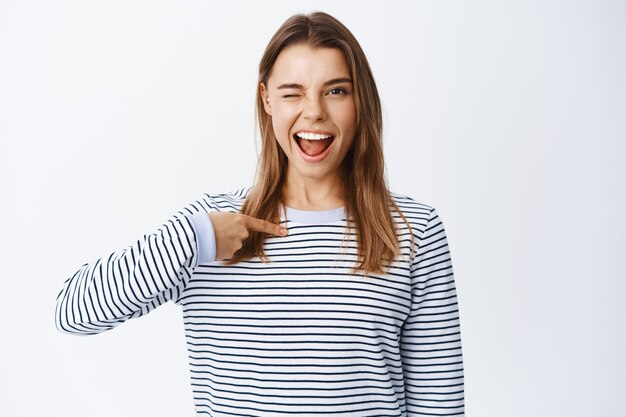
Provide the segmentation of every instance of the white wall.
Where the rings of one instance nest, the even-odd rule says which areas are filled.
[[[435,206],[446,224],[458,289],[465,363],[467,415],[480,416],[623,416],[624,365],[625,219],[626,4],[618,1],[395,1],[390,8],[373,1],[253,1],[221,2],[197,1],[10,1],[0,2],[0,230],[1,324],[0,416],[193,416],[181,309],[171,303],[105,334],[88,337],[63,336],[54,326],[54,302],[63,282],[81,265],[131,243],[204,192],[225,192],[251,183],[256,161],[253,108],[257,63],[272,33],[293,13],[319,9],[333,14],[351,29],[368,55],[384,104],[386,167],[391,189]]]

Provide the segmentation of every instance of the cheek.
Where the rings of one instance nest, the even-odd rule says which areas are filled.
[[[340,104],[342,106],[337,106],[334,110],[335,117],[334,118],[337,124],[346,132],[354,130],[356,122],[356,110],[354,102],[348,102]]]
[[[291,145],[289,139],[289,127],[285,125],[285,123],[278,119],[272,118],[272,124],[275,136],[279,146],[282,148],[285,153],[289,154],[291,151]]]
[[[293,123],[294,118],[291,111],[287,108],[276,106],[273,112],[272,121],[273,127],[276,135],[287,135]]]
[[[355,139],[356,131],[356,112],[354,106],[345,106],[342,112],[338,113],[339,116],[336,120],[338,126],[341,130],[343,137],[342,150],[347,151],[352,145]]]

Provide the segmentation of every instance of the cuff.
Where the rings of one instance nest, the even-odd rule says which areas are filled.
[[[196,233],[198,244],[198,264],[204,264],[215,261],[216,255],[216,241],[213,226],[207,212],[200,211],[188,217],[189,218],[194,227]]]

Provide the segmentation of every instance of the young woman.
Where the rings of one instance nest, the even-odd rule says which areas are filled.
[[[464,385],[458,305],[450,254],[442,221],[433,207],[387,189],[384,172],[381,105],[369,64],[358,42],[345,26],[328,14],[317,12],[290,16],[271,39],[259,66],[257,109],[263,146],[254,185],[225,193],[208,193],[181,209],[155,231],[125,249],[83,265],[64,284],[57,298],[56,325],[61,332],[86,335],[99,333],[146,314],[170,300],[182,306],[190,359],[190,371],[197,415],[225,416],[403,416],[464,415]]]

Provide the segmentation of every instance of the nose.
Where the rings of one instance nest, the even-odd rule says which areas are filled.
[[[325,112],[323,104],[320,98],[311,98],[307,96],[304,106],[303,113],[305,119],[315,121],[323,120],[325,117]]]

